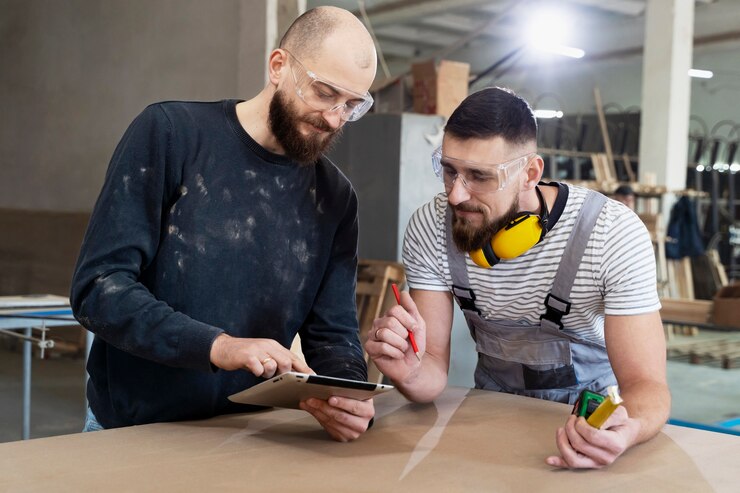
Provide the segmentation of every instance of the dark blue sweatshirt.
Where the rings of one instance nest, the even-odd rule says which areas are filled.
[[[93,412],[105,428],[155,422],[203,418],[252,408],[229,402],[226,396],[262,381],[247,371],[215,371],[208,360],[212,342],[222,331],[236,337],[271,338],[288,348],[298,331],[308,364],[319,374],[365,380],[366,369],[359,340],[355,306],[355,288],[357,253],[357,197],[346,177],[326,158],[308,167],[262,149],[246,132],[237,120],[234,100],[213,103],[169,102],[148,106],[131,124],[115,151],[83,242],[72,285],[71,302],[77,320],[96,335],[88,363],[90,378],[86,392]]]

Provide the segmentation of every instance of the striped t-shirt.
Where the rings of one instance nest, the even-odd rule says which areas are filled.
[[[580,337],[604,345],[604,315],[634,315],[652,312],[660,308],[656,284],[656,264],[650,237],[644,225],[634,212],[619,202],[608,200],[601,211],[590,237],[571,291],[572,310],[562,320],[566,330],[577,332]],[[465,254],[470,286],[476,297],[475,304],[485,319],[538,324],[540,315],[545,312],[544,301],[551,289],[558,266],[577,216],[588,190],[584,188],[560,184],[559,199],[567,190],[567,200],[561,215],[541,242],[517,258],[502,261],[491,269],[480,268]],[[446,194],[440,193],[431,201],[418,209],[410,219],[404,238],[403,257],[409,286],[414,289],[440,291],[451,290],[452,280],[448,264],[445,226]]]

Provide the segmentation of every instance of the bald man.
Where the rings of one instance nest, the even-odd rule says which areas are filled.
[[[373,104],[368,91],[376,72],[376,55],[371,37],[358,19],[343,9],[324,7],[308,11],[294,22],[268,60],[269,81],[261,92],[248,101],[168,102],[148,106],[131,124],[115,151],[83,243],[73,280],[71,300],[76,319],[95,335],[90,356],[86,431],[156,422],[198,419],[254,409],[227,401],[228,396],[289,369],[364,381],[367,372],[359,339],[354,299],[357,256],[357,196],[346,178],[323,154],[347,122],[361,118]],[[374,412],[373,402],[333,397],[326,401],[310,399],[301,404],[336,441],[354,440],[366,430]],[[287,349],[298,332],[301,337],[305,363]]]

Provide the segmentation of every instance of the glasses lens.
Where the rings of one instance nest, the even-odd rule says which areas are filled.
[[[308,104],[322,111],[328,110],[339,104],[339,97],[336,92],[324,84],[315,81],[311,81],[307,88],[303,91],[305,100]]]
[[[433,171],[436,177],[440,180],[442,180],[442,172],[441,159],[442,155],[441,152],[441,148],[437,148],[432,154],[432,163]]]
[[[372,106],[373,100],[369,94],[362,98],[354,97],[341,91],[341,90],[319,80],[312,80],[308,88],[305,92],[305,96],[304,100],[311,106],[320,111],[327,111],[331,110],[340,111],[340,116],[343,121],[356,121],[366,114]]]
[[[373,104],[373,99],[369,95],[358,104],[347,103],[347,107],[343,111],[342,118],[347,121],[355,121],[359,119],[363,116],[369,111]]]
[[[481,194],[494,192],[504,189],[508,183],[524,166],[528,160],[525,156],[509,163],[505,163],[504,167],[493,165],[485,165],[471,166],[471,163],[450,158],[445,158],[445,163],[442,163],[442,152],[439,148],[432,153],[432,162],[433,170],[438,179],[444,183],[447,193],[451,191],[456,179],[460,176],[463,186],[472,193]]]
[[[356,121],[367,113],[372,106],[373,100],[369,94],[362,98],[353,98],[342,92],[342,90],[318,79],[306,70],[293,70],[297,93],[304,102],[316,110],[323,112],[332,110],[339,111],[341,119],[345,121]]]

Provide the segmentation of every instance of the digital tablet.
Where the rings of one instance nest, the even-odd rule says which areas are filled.
[[[360,400],[365,400],[378,394],[392,390],[394,386],[353,380],[294,372],[287,372],[227,397],[233,402],[245,404],[285,408],[299,408],[299,402],[308,398],[316,398],[325,400],[332,396],[348,397]]]

